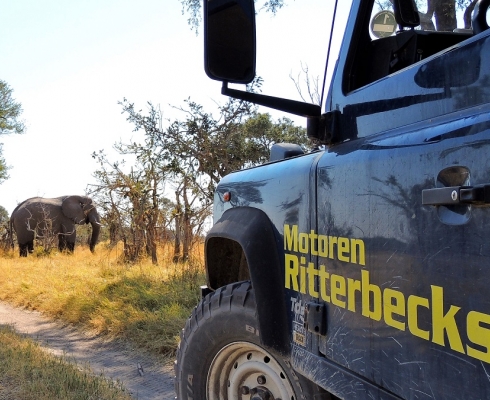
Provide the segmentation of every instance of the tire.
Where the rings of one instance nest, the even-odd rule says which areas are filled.
[[[181,341],[178,348],[175,366],[175,388],[178,400],[193,400],[268,399],[294,400],[318,398],[314,395],[322,393],[321,399],[330,398],[315,385],[292,370],[288,362],[271,350],[267,350],[261,346],[255,307],[254,292],[249,282],[241,282],[226,286],[206,296],[194,310],[181,334]]]

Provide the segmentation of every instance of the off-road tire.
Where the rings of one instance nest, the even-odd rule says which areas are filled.
[[[320,398],[324,399],[325,393],[309,381],[292,370],[287,360],[269,349],[264,349],[260,343],[260,334],[256,317],[254,292],[249,282],[241,282],[226,286],[206,296],[194,310],[182,331],[175,364],[175,388],[178,400],[208,400],[251,399],[253,394],[267,398],[267,394],[271,394],[272,398],[285,400],[314,399],[319,393],[323,393]]]

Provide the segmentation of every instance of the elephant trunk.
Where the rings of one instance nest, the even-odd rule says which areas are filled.
[[[90,242],[90,251],[93,253],[95,249],[95,245],[97,244],[101,228],[100,219],[97,213],[95,212],[91,212],[88,219],[92,227],[92,232]]]

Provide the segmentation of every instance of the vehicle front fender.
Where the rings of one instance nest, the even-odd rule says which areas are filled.
[[[284,290],[284,279],[280,256],[282,239],[272,223],[265,213],[258,209],[250,207],[238,207],[227,210],[215,224],[206,237],[205,255],[208,286],[214,290],[231,283],[241,280],[250,280],[254,289],[256,298],[256,309],[259,323],[261,340],[264,345],[273,348],[283,354],[289,354],[290,350],[287,311]]]

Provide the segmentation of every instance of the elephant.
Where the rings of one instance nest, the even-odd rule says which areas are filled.
[[[100,217],[90,197],[73,195],[54,198],[35,197],[26,200],[19,204],[11,214],[10,223],[11,232],[15,231],[19,247],[20,257],[27,257],[27,252],[32,253],[34,249],[34,239],[47,234],[52,235],[58,235],[58,247],[60,251],[66,250],[70,253],[74,251],[76,236],[76,224],[92,224],[92,231],[89,249],[94,252],[101,228]]]

